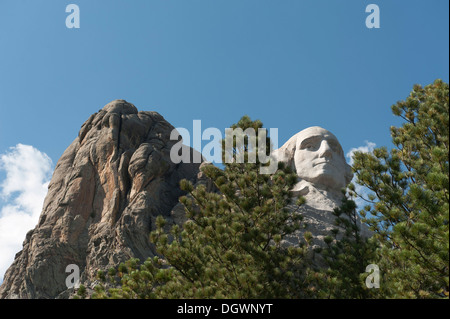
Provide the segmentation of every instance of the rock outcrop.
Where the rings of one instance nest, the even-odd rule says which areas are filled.
[[[180,179],[187,179],[196,184],[203,183],[212,191],[212,184],[200,171],[201,163],[193,163],[192,158],[201,158],[193,149],[186,147],[181,151],[191,153],[191,162],[175,164],[170,157],[172,146],[179,142],[170,138],[174,127],[156,112],[138,112],[135,106],[123,100],[115,100],[93,115],[82,125],[78,136],[66,150],[58,162],[51,180],[38,225],[26,235],[22,250],[16,254],[14,262],[7,271],[0,289],[0,298],[69,298],[73,290],[67,289],[66,280],[69,274],[66,270],[67,265],[76,265],[80,271],[80,282],[91,289],[95,285],[97,270],[115,267],[132,257],[143,260],[156,254],[155,250],[149,240],[149,233],[154,229],[156,217],[160,215],[165,217],[169,225],[183,223],[186,219],[183,206],[177,201],[183,193],[179,187]],[[342,195],[341,190],[352,178],[351,169],[345,161],[342,149],[336,137],[328,131],[319,127],[311,127],[296,134],[273,154],[276,159],[289,165],[297,172],[298,181],[293,190],[294,194],[304,196],[307,203],[297,212],[304,216],[306,227],[285,238],[285,245],[297,245],[304,241],[303,237],[305,230],[311,232],[313,246],[323,246],[323,240],[335,226],[332,210],[339,206]],[[362,226],[364,236],[371,236],[367,229]],[[292,204],[289,209],[297,209]]]
[[[196,182],[200,164],[190,163],[174,164],[170,159],[170,149],[177,141],[170,140],[170,135],[174,127],[156,112],[138,111],[135,106],[123,100],[115,100],[93,115],[83,124],[78,136],[63,154],[56,166],[37,226],[27,234],[21,251],[16,254],[14,262],[7,271],[0,289],[0,298],[48,298],[67,297],[66,268],[69,264],[78,265],[82,283],[94,282],[97,270],[116,266],[133,256],[143,260],[156,253],[148,239],[157,215],[162,215],[173,222],[173,210],[182,194],[178,182],[184,178]]]

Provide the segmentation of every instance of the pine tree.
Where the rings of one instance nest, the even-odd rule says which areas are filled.
[[[208,191],[204,185],[193,186],[188,180],[182,180],[180,187],[188,193],[179,200],[184,205],[188,220],[182,227],[175,224],[167,234],[164,217],[157,218],[157,228],[150,237],[161,257],[156,257],[139,266],[132,259],[119,270],[119,276],[115,273],[110,274],[110,278],[115,278],[119,283],[117,288],[107,289],[103,286],[99,286],[94,297],[101,298],[288,298],[309,296],[311,292],[308,284],[306,255],[308,247],[306,238],[305,244],[295,247],[283,244],[283,238],[300,228],[301,216],[298,212],[286,209],[287,204],[291,202],[291,189],[297,181],[296,174],[281,164],[274,175],[261,174],[259,157],[251,164],[251,152],[258,152],[258,147],[264,147],[267,155],[270,150],[270,140],[267,136],[263,146],[255,140],[263,141],[257,133],[262,127],[261,121],[251,121],[248,116],[243,116],[239,122],[230,127],[234,129],[241,128],[243,133],[248,129],[255,129],[256,137],[245,136],[242,146],[234,139],[231,153],[235,155],[243,154],[244,162],[225,163],[224,170],[209,164],[203,167],[203,172],[213,183],[217,191]],[[304,199],[300,198],[296,204],[301,205]],[[226,143],[224,139],[223,149]]]
[[[367,266],[377,260],[376,250],[378,247],[378,242],[372,238],[362,236],[360,220],[355,202],[350,198],[351,194],[343,194],[343,198],[341,206],[335,209],[333,214],[336,218],[335,223],[337,227],[331,230],[330,235],[324,238],[325,245],[323,249],[320,249],[320,253],[324,261],[324,266],[316,272],[316,285],[318,289],[318,298],[358,299],[375,298],[379,296],[376,291],[366,288],[365,281],[368,274],[365,271]]]
[[[404,120],[402,127],[391,127],[391,135],[395,148],[390,151],[385,147],[374,149],[373,154],[359,152],[354,155],[354,168],[357,183],[366,187],[373,192],[365,199],[370,203],[360,212],[375,233],[375,238],[379,241],[378,262],[382,276],[380,292],[384,297],[405,298],[427,298],[448,297],[449,285],[449,176],[449,85],[437,79],[433,84],[424,87],[415,85],[409,97],[404,101],[400,101],[392,106],[393,113]]]

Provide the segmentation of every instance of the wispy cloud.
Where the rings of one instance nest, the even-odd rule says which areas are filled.
[[[368,141],[365,141],[365,145],[350,149],[350,150],[346,155],[347,158],[350,165],[352,166],[354,162],[353,157],[353,156],[356,152],[371,153],[372,153],[376,146],[376,144],[372,142]],[[356,183],[356,179],[354,176],[352,182],[355,186],[355,190],[357,193],[366,197],[370,192],[368,189]],[[367,206],[367,202],[366,202],[359,197],[355,199],[355,202],[359,209],[362,209],[366,204]]]
[[[359,152],[368,153],[372,153],[376,146],[376,144],[372,142],[366,141],[365,140],[365,145],[356,148],[352,148],[346,155],[347,159],[348,158],[350,166],[351,165],[353,165],[354,161],[353,162],[353,157],[354,153]]]
[[[36,226],[40,214],[53,168],[52,160],[44,153],[29,145],[18,144],[0,156],[0,171],[4,171],[5,175],[5,179],[0,183],[0,197],[3,204],[0,209],[0,282],[2,282],[4,274],[12,262],[16,253],[22,249],[22,243],[25,238],[26,233]]]

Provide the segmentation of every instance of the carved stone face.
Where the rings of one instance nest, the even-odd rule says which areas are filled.
[[[297,137],[296,148],[294,155],[294,161],[296,170],[299,177],[312,183],[340,189],[346,186],[347,182],[347,176],[349,172],[348,164],[346,163],[342,148],[336,137],[331,132],[319,127],[311,127],[300,132]]]
[[[278,160],[286,162],[295,170],[300,178],[318,186],[321,186],[338,191],[344,187],[351,181],[352,175],[351,168],[346,162],[342,148],[336,137],[332,133],[325,129],[316,126],[308,128],[296,134],[284,145],[277,151]]]

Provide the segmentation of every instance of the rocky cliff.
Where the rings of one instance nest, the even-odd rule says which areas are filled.
[[[16,254],[14,262],[7,271],[0,289],[0,298],[48,298],[67,297],[66,278],[66,266],[73,263],[80,268],[81,282],[93,282],[98,268],[109,268],[134,256],[143,260],[155,253],[148,236],[158,215],[162,215],[173,222],[174,210],[182,193],[179,187],[179,181],[184,178],[196,181],[200,164],[173,163],[170,159],[170,148],[178,141],[171,141],[169,136],[174,127],[156,112],[138,111],[135,106],[123,100],[115,100],[93,115],[83,124],[77,137],[59,159],[54,172],[37,226],[27,234],[21,251]]]
[[[177,141],[169,139],[174,127],[156,112],[138,112],[135,106],[123,100],[115,100],[93,115],[83,124],[77,137],[63,154],[56,166],[37,226],[27,234],[21,251],[16,254],[14,262],[5,274],[3,283],[0,287],[0,298],[68,298],[73,291],[66,286],[66,266],[74,264],[80,269],[80,282],[91,289],[95,285],[97,270],[115,267],[132,257],[143,260],[156,254],[149,240],[149,233],[154,229],[156,216],[164,215],[169,228],[173,223],[182,224],[186,219],[184,210],[178,199],[182,194],[178,184],[183,177],[195,183],[204,183],[210,191],[214,186],[200,172],[201,164],[189,163],[174,164],[170,157],[170,150]],[[299,179],[293,190],[295,196],[304,196],[307,202],[298,211],[304,218],[305,227],[284,239],[284,245],[297,245],[302,242],[305,231],[312,232],[312,245],[318,247],[324,245],[323,239],[336,227],[332,210],[339,206],[342,196],[341,190],[352,178],[351,170],[345,160],[341,146],[334,135],[321,127],[310,127],[296,134],[273,154],[279,162],[284,162],[296,171]],[[371,235],[367,228],[361,225],[363,235],[367,237]],[[192,160],[195,151],[186,147],[182,152],[189,152]],[[293,205],[288,205],[289,209],[298,209]]]

